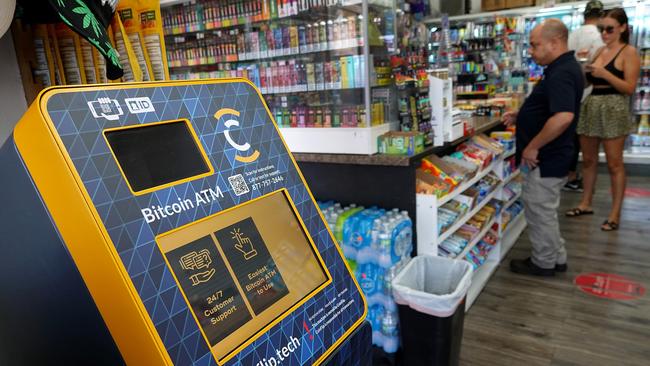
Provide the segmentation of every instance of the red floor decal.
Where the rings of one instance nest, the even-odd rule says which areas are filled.
[[[637,198],[643,198],[650,197],[650,190],[642,188],[627,188],[625,191],[625,195],[626,197]]]
[[[575,278],[574,283],[584,292],[598,297],[619,300],[633,300],[645,296],[645,287],[640,283],[619,275],[604,273],[588,273],[579,275]]]

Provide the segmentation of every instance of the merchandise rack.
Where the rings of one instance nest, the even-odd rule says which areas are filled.
[[[503,177],[503,165],[505,160],[513,155],[511,150],[501,155],[486,168],[478,173],[475,177],[462,184],[456,189],[439,200],[435,195],[416,194],[416,218],[415,223],[417,230],[417,250],[418,254],[438,255],[438,246],[463,225],[494,198],[502,197],[504,187],[519,175],[519,169],[508,176]],[[504,205],[499,214],[491,219],[482,229],[478,236],[472,239],[456,259],[464,260],[464,256],[477,244],[496,223],[498,227],[497,233],[498,241],[495,246],[490,252],[486,261],[474,272],[471,286],[467,296],[466,311],[470,308],[503,258],[512,247],[527,225],[522,212],[508,224],[504,231],[501,227],[502,214],[506,209],[520,198],[521,192]],[[441,205],[458,196],[473,185],[490,172],[494,172],[501,180],[497,187],[469,212],[465,214],[443,233],[440,235],[436,235],[438,225],[437,220],[438,209]]]
[[[461,226],[472,217],[494,197],[501,193],[503,186],[502,182],[489,194],[468,213],[456,222],[446,231],[441,235],[437,235],[438,208],[444,204],[457,197],[471,187],[482,178],[494,170],[502,158],[493,162],[486,168],[480,172],[473,178],[462,184],[457,188],[439,200],[436,195],[422,194],[416,194],[417,230],[418,234],[417,247],[418,254],[438,255],[438,246],[447,238]]]
[[[502,231],[501,226],[499,223],[500,237],[501,237],[500,256],[501,260],[503,260],[518,238],[526,227],[525,213],[523,211],[512,220]]]
[[[493,248],[490,252],[487,259],[479,268],[474,271],[471,284],[466,297],[465,307],[466,311],[469,310],[491,277],[498,268],[500,263],[500,261],[497,248]]]
[[[504,204],[503,209],[506,209],[513,205],[521,196],[521,193],[517,193],[516,195],[507,202]]]
[[[474,216],[494,198],[498,192],[502,185],[500,184],[478,204],[471,210],[458,219],[456,222],[441,234],[438,235],[437,242],[438,244],[443,242],[452,235],[470,219]]]
[[[492,217],[481,230],[467,245],[464,249],[459,255],[455,257],[455,259],[462,260],[486,235],[496,221],[496,217]]]
[[[187,1],[163,0],[161,6],[166,20],[166,41],[174,57],[170,57],[170,74],[176,78],[246,77],[258,86],[278,124],[289,149],[295,153],[359,154],[370,155],[378,151],[376,140],[379,135],[397,128],[397,113],[394,103],[396,97],[392,79],[386,77],[391,53],[395,47],[395,0],[325,0],[319,1],[245,0],[241,8],[234,8],[235,15],[228,20],[220,13],[215,17],[221,3],[210,0]],[[273,11],[278,3],[277,10],[286,3],[290,12]],[[315,38],[307,36],[310,27]],[[312,2],[321,5],[309,7]]]
[[[480,171],[472,178],[466,182],[459,185],[459,187],[450,192],[446,195],[441,198],[436,200],[435,207],[440,207],[451,200],[455,198],[462,193],[472,186],[487,175],[494,170],[498,162],[497,159],[487,167]]]

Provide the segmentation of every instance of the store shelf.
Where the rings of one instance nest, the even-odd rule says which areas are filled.
[[[650,165],[650,153],[634,152],[624,151],[623,157],[625,164]],[[606,163],[606,156],[604,152],[599,152],[599,163]]]
[[[473,178],[468,181],[461,184],[455,189],[451,192],[438,200],[437,205],[438,208],[453,199],[472,186],[492,171],[494,167],[499,161],[493,161],[490,165],[481,171],[476,174]]]
[[[499,267],[498,251],[495,248],[489,253],[487,261],[473,273],[471,284],[467,294],[466,300],[465,311],[469,310],[491,277]]]
[[[481,91],[477,92],[466,92],[456,93],[456,96],[485,96],[489,95],[489,92],[487,91]]]
[[[525,219],[524,211],[522,211],[516,218],[512,220],[501,234],[500,243],[500,260],[503,260],[509,251],[514,245],[519,237],[526,227],[527,223]]]
[[[521,171],[518,169],[506,178],[504,179],[503,184],[504,186],[511,182],[514,179],[519,175]]]
[[[325,48],[319,48],[309,49],[305,47],[299,50],[293,49],[284,49],[270,50],[265,53],[260,52],[249,54],[242,53],[238,54],[239,62],[255,62],[268,59],[275,59],[287,57],[297,57],[310,54],[328,52],[346,50],[354,50],[358,51],[363,45],[363,39],[351,39],[349,40],[341,41],[337,44],[328,42]]]
[[[516,153],[516,149],[512,149],[512,150],[505,152],[505,153],[502,158],[503,159],[507,159],[515,155]]]
[[[347,87],[347,88],[331,86],[326,86],[322,89],[308,89],[306,85],[297,85],[299,86],[286,87],[280,90],[273,90],[271,91],[262,89],[261,91],[263,95],[285,94],[294,93],[303,93],[310,92],[308,93],[320,92],[343,91],[351,91],[355,90],[359,91],[363,91],[365,87]]]
[[[319,53],[324,53],[338,51],[356,51],[349,54],[358,54],[363,45],[357,44],[363,40],[350,40],[350,43],[328,45],[327,48],[298,50],[296,49],[281,49],[271,50],[264,52],[258,52],[254,54],[240,53],[221,56],[215,56],[214,62],[209,61],[203,62],[193,62],[192,64],[180,65],[170,65],[169,67],[172,69],[215,66],[219,64],[230,63],[248,64],[255,63],[266,60],[274,60],[298,58],[302,56]],[[337,57],[338,55],[330,55],[330,57]]]
[[[503,210],[507,209],[509,207],[513,204],[521,197],[522,193],[520,192],[519,192],[505,204],[504,205],[502,209]]]
[[[463,259],[469,252],[471,250],[479,243],[492,227],[496,219],[496,215],[490,219],[490,220],[481,230],[476,237],[471,240],[465,248],[455,259]]]
[[[419,163],[424,157],[446,151],[451,148],[467,140],[475,135],[488,131],[502,124],[501,119],[491,119],[488,117],[473,117],[472,120],[475,132],[473,135],[465,136],[451,142],[446,143],[442,146],[434,147],[432,146],[427,148],[421,153],[411,156],[378,154],[370,156],[366,155],[342,154],[304,153],[294,153],[297,162],[341,164],[364,165],[395,166],[400,167],[412,166]]]
[[[377,154],[377,137],[397,127],[390,124],[382,124],[384,125],[362,128],[279,128],[288,146],[290,151],[300,153],[317,153],[324,152],[336,154]]]
[[[496,194],[502,186],[500,183],[491,193],[487,196],[475,207],[464,215],[451,226],[443,233],[438,236],[438,244],[441,243],[452,235],[471,218],[475,215],[486,205],[494,198]]]

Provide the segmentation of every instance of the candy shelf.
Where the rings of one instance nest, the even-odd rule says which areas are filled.
[[[458,220],[450,227],[446,231],[439,235],[438,239],[438,243],[442,243],[454,233],[461,227],[471,218],[479,212],[483,207],[489,203],[491,199],[495,197],[502,185],[499,185],[477,205],[469,212],[464,215]]]
[[[499,165],[502,160],[495,160],[489,166],[478,173],[470,180],[461,184],[453,191],[439,200],[435,195],[421,194],[416,194],[416,212],[417,218],[416,223],[417,233],[417,252],[421,254],[438,255],[438,245],[459,228],[455,227],[463,224],[484,206],[494,197],[500,194],[504,184],[501,183],[474,208],[470,212],[471,216],[467,214],[441,235],[437,235],[436,231],[438,219],[438,208],[458,196],[493,171],[495,166]]]
[[[417,235],[417,254],[439,255],[439,245],[482,209],[494,198],[504,197],[504,187],[519,175],[519,169],[507,176],[476,206],[466,213],[444,232],[437,236],[438,220],[438,208],[458,196],[492,171],[496,176],[502,178],[505,161],[511,155],[506,152],[496,159],[485,169],[481,171],[473,178],[459,185],[459,187],[438,201],[436,195],[416,194],[416,222]],[[505,230],[497,230],[498,241],[489,253],[486,261],[474,273],[471,286],[467,296],[466,310],[469,309],[499,265],[501,260],[514,244],[526,225],[523,212],[513,219]],[[486,225],[482,227],[478,235],[471,240],[459,255],[454,258],[458,260],[464,260],[465,256],[469,253],[494,225],[501,227],[501,213],[491,218]],[[520,193],[514,196],[506,203],[501,212],[520,198]]]
[[[514,245],[519,237],[525,229],[527,225],[525,218],[524,211],[523,211],[514,219],[513,219],[501,233],[501,238],[499,246],[500,260],[503,260],[509,251]]]
[[[497,248],[493,248],[490,252],[486,261],[478,269],[474,271],[472,278],[472,282],[468,291],[466,299],[466,306],[465,304],[466,311],[469,310],[491,277],[498,268],[500,263]]]
[[[465,248],[455,259],[462,260],[469,252],[471,250],[479,243],[488,232],[491,228],[496,220],[494,216],[487,224],[483,226],[481,230],[468,244]]]
[[[510,207],[515,202],[521,197],[521,193],[517,193],[516,195],[507,202],[504,204],[503,209]]]
[[[455,198],[462,193],[472,186],[477,182],[488,174],[493,171],[494,167],[497,165],[498,161],[494,161],[486,168],[476,174],[473,178],[466,182],[459,185],[458,187],[448,194],[439,199],[436,199],[435,207],[440,207],[451,200]]]

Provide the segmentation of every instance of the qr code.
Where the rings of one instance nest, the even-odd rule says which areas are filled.
[[[230,176],[228,179],[231,186],[233,190],[237,196],[240,196],[249,192],[250,191],[243,176],[240,174],[234,176]]]

